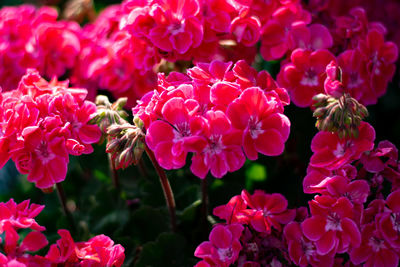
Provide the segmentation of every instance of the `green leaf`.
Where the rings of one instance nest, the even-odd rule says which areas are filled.
[[[255,182],[262,182],[266,180],[267,178],[267,172],[265,166],[257,163],[252,163],[248,169],[247,169],[245,174],[246,176],[246,188],[247,190],[251,190]]]
[[[157,239],[157,240],[153,242],[149,242],[144,245],[137,262],[134,266],[137,267],[156,267],[161,266],[165,267],[188,266],[185,263],[185,255],[186,241],[184,237],[178,234],[170,233],[161,233]]]

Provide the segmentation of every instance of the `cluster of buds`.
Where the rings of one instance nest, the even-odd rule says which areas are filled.
[[[313,116],[317,118],[316,126],[320,131],[337,132],[340,139],[341,138],[357,138],[358,134],[358,127],[363,119],[368,116],[368,112],[365,106],[361,104],[355,99],[345,92],[343,95],[338,98],[323,94],[319,94],[313,97],[313,107],[315,108]]]
[[[92,123],[98,124],[107,141],[106,152],[111,154],[111,159],[113,160],[115,169],[126,168],[132,164],[137,164],[144,150],[144,139],[145,135],[143,131],[144,123],[138,118],[134,118],[134,125],[130,124],[126,119],[128,115],[123,108],[126,103],[127,99],[123,98],[118,99],[115,103],[111,103],[107,97],[102,95],[96,97],[97,115],[92,119]]]

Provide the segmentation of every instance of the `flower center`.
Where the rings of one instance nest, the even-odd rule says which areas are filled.
[[[350,75],[350,77],[348,87],[351,88],[355,88],[359,86],[363,83],[363,80],[362,80],[357,72],[352,72]]]
[[[264,132],[265,131],[261,129],[261,121],[259,122],[257,122],[257,119],[252,117],[251,116],[249,123],[249,130],[250,134],[253,139],[257,139],[258,136]]]
[[[309,258],[309,257],[314,255],[315,253],[315,246],[310,242],[306,242],[302,237],[301,242],[301,246],[304,253],[307,258]]]
[[[319,84],[318,77],[314,70],[310,69],[305,72],[303,77],[301,81],[300,80],[300,84],[307,86],[318,86]]]
[[[336,212],[332,213],[328,216],[327,217],[327,222],[325,228],[326,231],[332,230],[337,231],[342,231],[342,229],[340,221],[341,221],[339,216]]]
[[[233,252],[232,248],[218,248],[218,255],[221,261],[223,262],[227,262],[231,260],[233,256]]]
[[[35,150],[36,154],[40,160],[41,160],[43,164],[45,164],[51,160],[56,156],[48,151],[48,147],[46,142],[42,142]]]
[[[376,237],[371,237],[369,240],[368,244],[372,249],[374,252],[378,252],[380,250],[387,247],[385,245],[384,243],[384,240],[380,239]]]
[[[396,233],[400,233],[400,212],[396,213],[391,214],[391,219],[393,226],[394,230],[398,232]]]

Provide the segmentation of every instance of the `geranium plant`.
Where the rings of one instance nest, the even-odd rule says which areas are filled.
[[[397,267],[400,262],[400,166],[398,158],[400,105],[398,59],[400,3],[395,0],[378,1],[338,0],[148,0],[126,0],[119,2],[84,0],[53,1],[34,4],[15,3],[0,8],[0,266],[195,266],[199,267],[324,266],[360,266]]]

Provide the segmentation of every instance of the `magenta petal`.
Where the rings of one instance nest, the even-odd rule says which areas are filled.
[[[209,238],[212,243],[218,248],[226,248],[230,246],[232,242],[233,237],[231,232],[225,227],[221,225],[217,225],[217,226],[213,228],[210,234]]]
[[[256,150],[261,153],[268,156],[276,156],[282,154],[284,150],[284,141],[281,135],[277,130],[273,129],[269,129],[264,132],[257,137],[258,138],[254,140]]]
[[[96,125],[83,125],[80,129],[79,133],[79,137],[81,141],[85,144],[89,144],[96,143],[100,140],[102,134],[98,126]]]
[[[242,130],[246,128],[249,122],[250,116],[248,109],[247,111],[247,107],[242,101],[236,100],[228,106],[226,113],[230,120],[231,120],[233,127],[237,128],[238,129],[242,129]]]
[[[253,139],[248,130],[246,130],[243,135],[243,145],[244,151],[247,157],[251,160],[256,160],[258,157],[258,153],[256,149],[254,140]]]
[[[225,82],[218,82],[211,87],[210,92],[210,99],[213,104],[218,105],[227,106],[238,97],[241,92],[241,91],[238,85],[233,83]]]
[[[226,157],[225,156],[225,152],[223,152],[221,153],[213,156],[211,160],[211,164],[210,169],[212,175],[217,178],[221,178],[222,177],[228,172],[229,168]]]
[[[48,169],[50,174],[53,176],[55,184],[56,183],[63,181],[66,178],[68,162],[68,158],[56,157],[52,160],[51,160],[47,166]]]
[[[174,97],[167,101],[164,105],[162,109],[162,113],[165,119],[170,123],[176,125],[178,125],[187,121],[188,119],[188,114],[183,98],[178,97]]]
[[[348,235],[351,243],[352,247],[359,247],[361,243],[361,235],[359,229],[354,221],[349,218],[342,218],[341,223],[343,230],[343,234],[344,234]]]
[[[170,39],[171,42],[173,47],[179,54],[183,54],[188,51],[188,50],[192,44],[192,36],[190,33],[186,32],[181,32],[171,36]]]
[[[194,256],[201,258],[204,258],[212,254],[213,248],[213,246],[211,242],[207,241],[203,242],[195,249]]]
[[[327,254],[334,249],[337,244],[337,240],[335,231],[328,231],[318,240],[316,242],[317,252],[322,255],[326,255]]]
[[[33,232],[28,233],[25,238],[22,242],[20,247],[23,251],[27,251],[34,252],[42,248],[48,244],[48,242],[45,236],[45,235],[40,232],[33,231]]]
[[[190,168],[193,173],[194,174],[200,178],[204,179],[206,176],[210,168],[210,166],[206,165],[204,161],[204,157],[200,154],[195,154],[192,158],[192,163]]]
[[[274,113],[269,116],[261,121],[262,128],[265,129],[271,128],[275,129],[279,132],[282,137],[282,139],[286,141],[289,135],[290,129],[290,122],[288,118],[284,115],[279,113]]]
[[[325,233],[325,231],[326,219],[320,216],[314,216],[310,218],[309,218],[302,222],[301,227],[305,236],[309,239],[313,241],[316,241],[320,239]]]
[[[148,129],[147,132],[145,139],[146,143],[149,147],[150,149],[154,150],[157,145],[161,142],[172,142],[172,141],[174,137],[173,129],[171,125],[163,121],[159,120],[153,122]]]

